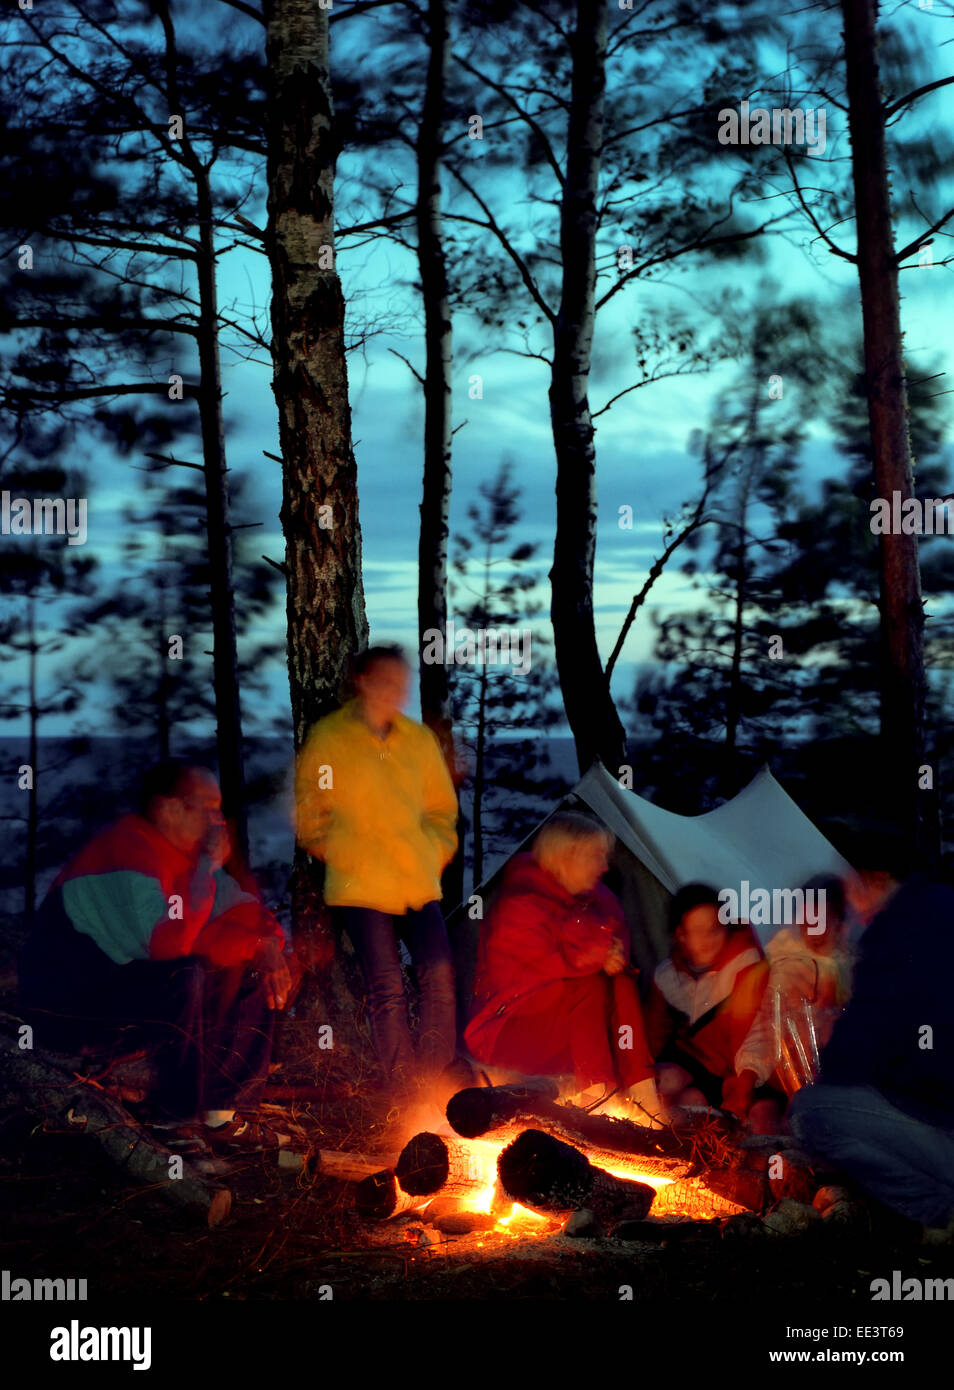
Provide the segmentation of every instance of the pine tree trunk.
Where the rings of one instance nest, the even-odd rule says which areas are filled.
[[[486,735],[487,669],[485,664],[480,672],[473,794],[473,892],[477,890],[483,879],[483,801],[486,778]]]
[[[272,305],[274,389],[278,410],[283,472],[282,524],[286,545],[288,660],[295,747],[300,748],[312,723],[336,706],[348,657],[367,642],[356,475],[344,348],[344,301],[334,263],[333,187],[335,148],[329,67],[328,13],[312,0],[265,0],[266,50],[270,87],[268,150],[268,245],[273,281]]]
[[[597,513],[594,434],[587,394],[595,320],[597,201],[603,129],[606,34],[606,5],[577,0],[566,175],[561,208],[561,254],[563,278],[560,306],[554,328],[554,349],[549,400],[557,466],[557,514],[551,606],[556,659],[567,717],[575,742],[580,771],[585,771],[597,755],[612,772],[624,761],[625,735],[606,681],[596,639],[593,608],[593,583]]]
[[[212,197],[206,169],[197,167],[192,171],[196,181],[200,251],[197,263],[200,308],[198,338],[201,385],[199,400],[205,482],[210,593],[213,631],[213,670],[219,774],[225,814],[232,824],[242,861],[248,861],[247,817],[232,562],[232,548],[218,333],[218,316]]]
[[[425,429],[418,574],[418,614],[420,651],[425,650],[425,634],[430,628],[447,633],[447,558],[451,485],[452,417],[452,321],[441,212],[441,164],[449,48],[449,28],[446,0],[428,0],[428,33],[429,55],[425,94],[417,141],[418,187],[417,206],[418,260],[425,320]],[[441,662],[429,664],[419,662],[422,719],[438,737],[456,787],[459,781],[452,735],[451,701],[447,667]],[[446,907],[454,908],[463,898],[464,848],[461,836],[455,855],[442,876],[442,894]]]
[[[31,770],[31,783],[28,794],[26,857],[24,881],[24,922],[27,927],[32,926],[35,917],[38,828],[38,726],[39,716],[38,693],[38,650],[35,615],[36,596],[31,593],[27,603],[28,643],[28,692],[29,708],[28,763]]]
[[[746,558],[748,539],[747,532],[748,482],[743,484],[742,501],[737,528],[737,541],[732,649],[727,697],[724,794],[729,798],[739,790],[738,763],[738,732],[741,715],[741,701],[743,684],[742,667],[747,576]]]
[[[159,581],[157,598],[158,603],[157,646],[159,665],[156,716],[158,747],[158,758],[161,763],[170,757],[169,686],[170,682],[168,666],[168,616],[164,581]]]
[[[858,264],[863,317],[866,384],[877,496],[888,499],[897,491],[903,500],[913,496],[912,463],[907,414],[907,395],[902,349],[897,261],[892,223],[885,139],[885,125],[877,51],[875,0],[842,0],[857,236]],[[936,825],[933,795],[918,790],[918,770],[925,759],[925,679],[923,645],[924,618],[921,595],[917,535],[881,535],[880,540],[880,594],[882,665],[881,735],[885,771],[885,803],[902,827],[911,845],[929,862],[936,855]]]
[[[448,23],[445,0],[428,0],[429,59],[425,95],[417,142],[418,185],[417,212],[418,256],[425,320],[425,426],[423,487],[420,525],[418,610],[420,643],[423,651],[426,631],[433,628],[446,635],[447,615],[447,553],[451,480],[452,324],[441,215],[441,160],[448,53]],[[422,719],[438,735],[448,759],[452,759],[450,697],[446,665],[421,663],[420,678]]]

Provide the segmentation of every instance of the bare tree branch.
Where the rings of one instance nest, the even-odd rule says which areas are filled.
[[[712,459],[710,442],[707,438],[705,446],[705,467],[703,488],[695,507],[686,522],[665,548],[661,556],[655,559],[642,586],[633,599],[605,669],[605,677],[608,686],[616,663],[637,613],[674,552],[696,531],[711,519],[705,516],[705,508],[715,480],[728,455],[728,450],[718,462]]]
[[[884,107],[884,117],[886,121],[903,108],[910,105],[924,95],[954,82],[954,76],[949,76],[931,82],[911,91],[904,96]]]
[[[922,246],[937,231],[954,216],[954,208],[947,211],[944,215],[901,250],[896,253],[895,260],[900,263],[904,259]]]
[[[504,99],[507,103],[536,136],[540,143],[545,157],[562,189],[565,181],[562,168],[555,154],[548,136],[533,115],[522,108],[508,89],[501,84],[496,82],[459,55],[454,54],[454,61]]]
[[[423,386],[425,383],[423,376],[404,355],[392,348],[387,350],[400,359],[409,369],[418,382]]]
[[[556,314],[545,301],[526,263],[513,246],[506,234],[496,221],[487,205],[470,183],[454,165],[448,165],[453,174],[482,210],[486,218],[485,222],[457,213],[445,215],[449,218],[484,227],[493,233],[506,253],[516,266],[525,286],[536,304],[551,324],[556,321]]]

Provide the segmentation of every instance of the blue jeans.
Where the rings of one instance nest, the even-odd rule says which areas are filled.
[[[945,1226],[954,1214],[954,1132],[937,1129],[914,1118],[895,1107],[875,1087],[818,1084],[796,1092],[788,1111],[792,1131],[806,1150],[833,1163],[881,1203],[926,1226]]]
[[[361,965],[367,987],[371,1027],[376,1056],[387,1077],[399,1084],[407,1080],[415,1069],[415,1057],[408,1020],[406,995],[397,942],[402,938],[408,947],[419,985],[420,1019],[416,1064],[421,1073],[434,1075],[453,1061],[456,1051],[456,1005],[452,956],[446,926],[437,900],[402,915],[392,915],[374,909],[343,907],[334,909],[339,925],[347,931]]]

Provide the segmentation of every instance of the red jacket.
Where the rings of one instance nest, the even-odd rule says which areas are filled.
[[[44,922],[64,924],[89,937],[113,962],[123,965],[133,960],[168,960],[189,955],[202,956],[218,967],[248,964],[265,936],[282,939],[280,925],[257,898],[221,868],[213,870],[206,859],[184,855],[149,822],[138,815],[128,815],[95,836],[59,873],[41,909],[38,930],[45,932]]]
[[[504,1021],[519,1009],[521,1015],[534,1012],[534,999],[553,981],[598,973],[614,937],[620,939],[628,959],[630,943],[629,932],[620,902],[601,882],[591,893],[573,896],[527,852],[514,857],[505,870],[500,892],[489,914],[481,940],[476,977],[474,1013],[464,1033],[468,1046],[476,1058],[488,1060]]]
[[[647,1004],[645,1017],[648,1045],[655,1059],[671,1044],[699,1062],[709,1073],[726,1079],[744,1067],[744,1044],[755,1023],[768,980],[769,966],[755,937],[748,925],[731,926],[725,946],[708,971],[694,972],[677,944],[671,957],[657,967]]]

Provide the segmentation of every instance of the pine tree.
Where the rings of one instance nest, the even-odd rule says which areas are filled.
[[[528,812],[516,808],[514,795],[548,795],[555,784],[539,774],[549,767],[545,738],[562,718],[554,697],[559,684],[548,654],[552,646],[539,621],[543,605],[532,596],[541,578],[530,566],[538,548],[529,542],[513,544],[513,533],[520,518],[520,488],[512,482],[513,466],[504,460],[494,478],[479,487],[480,503],[468,506],[468,528],[455,537],[450,591],[456,631],[477,634],[503,630],[521,631],[526,672],[484,661],[449,666],[454,720],[471,765],[472,817],[471,834],[474,885],[481,883],[489,850],[512,843],[526,827]]]

